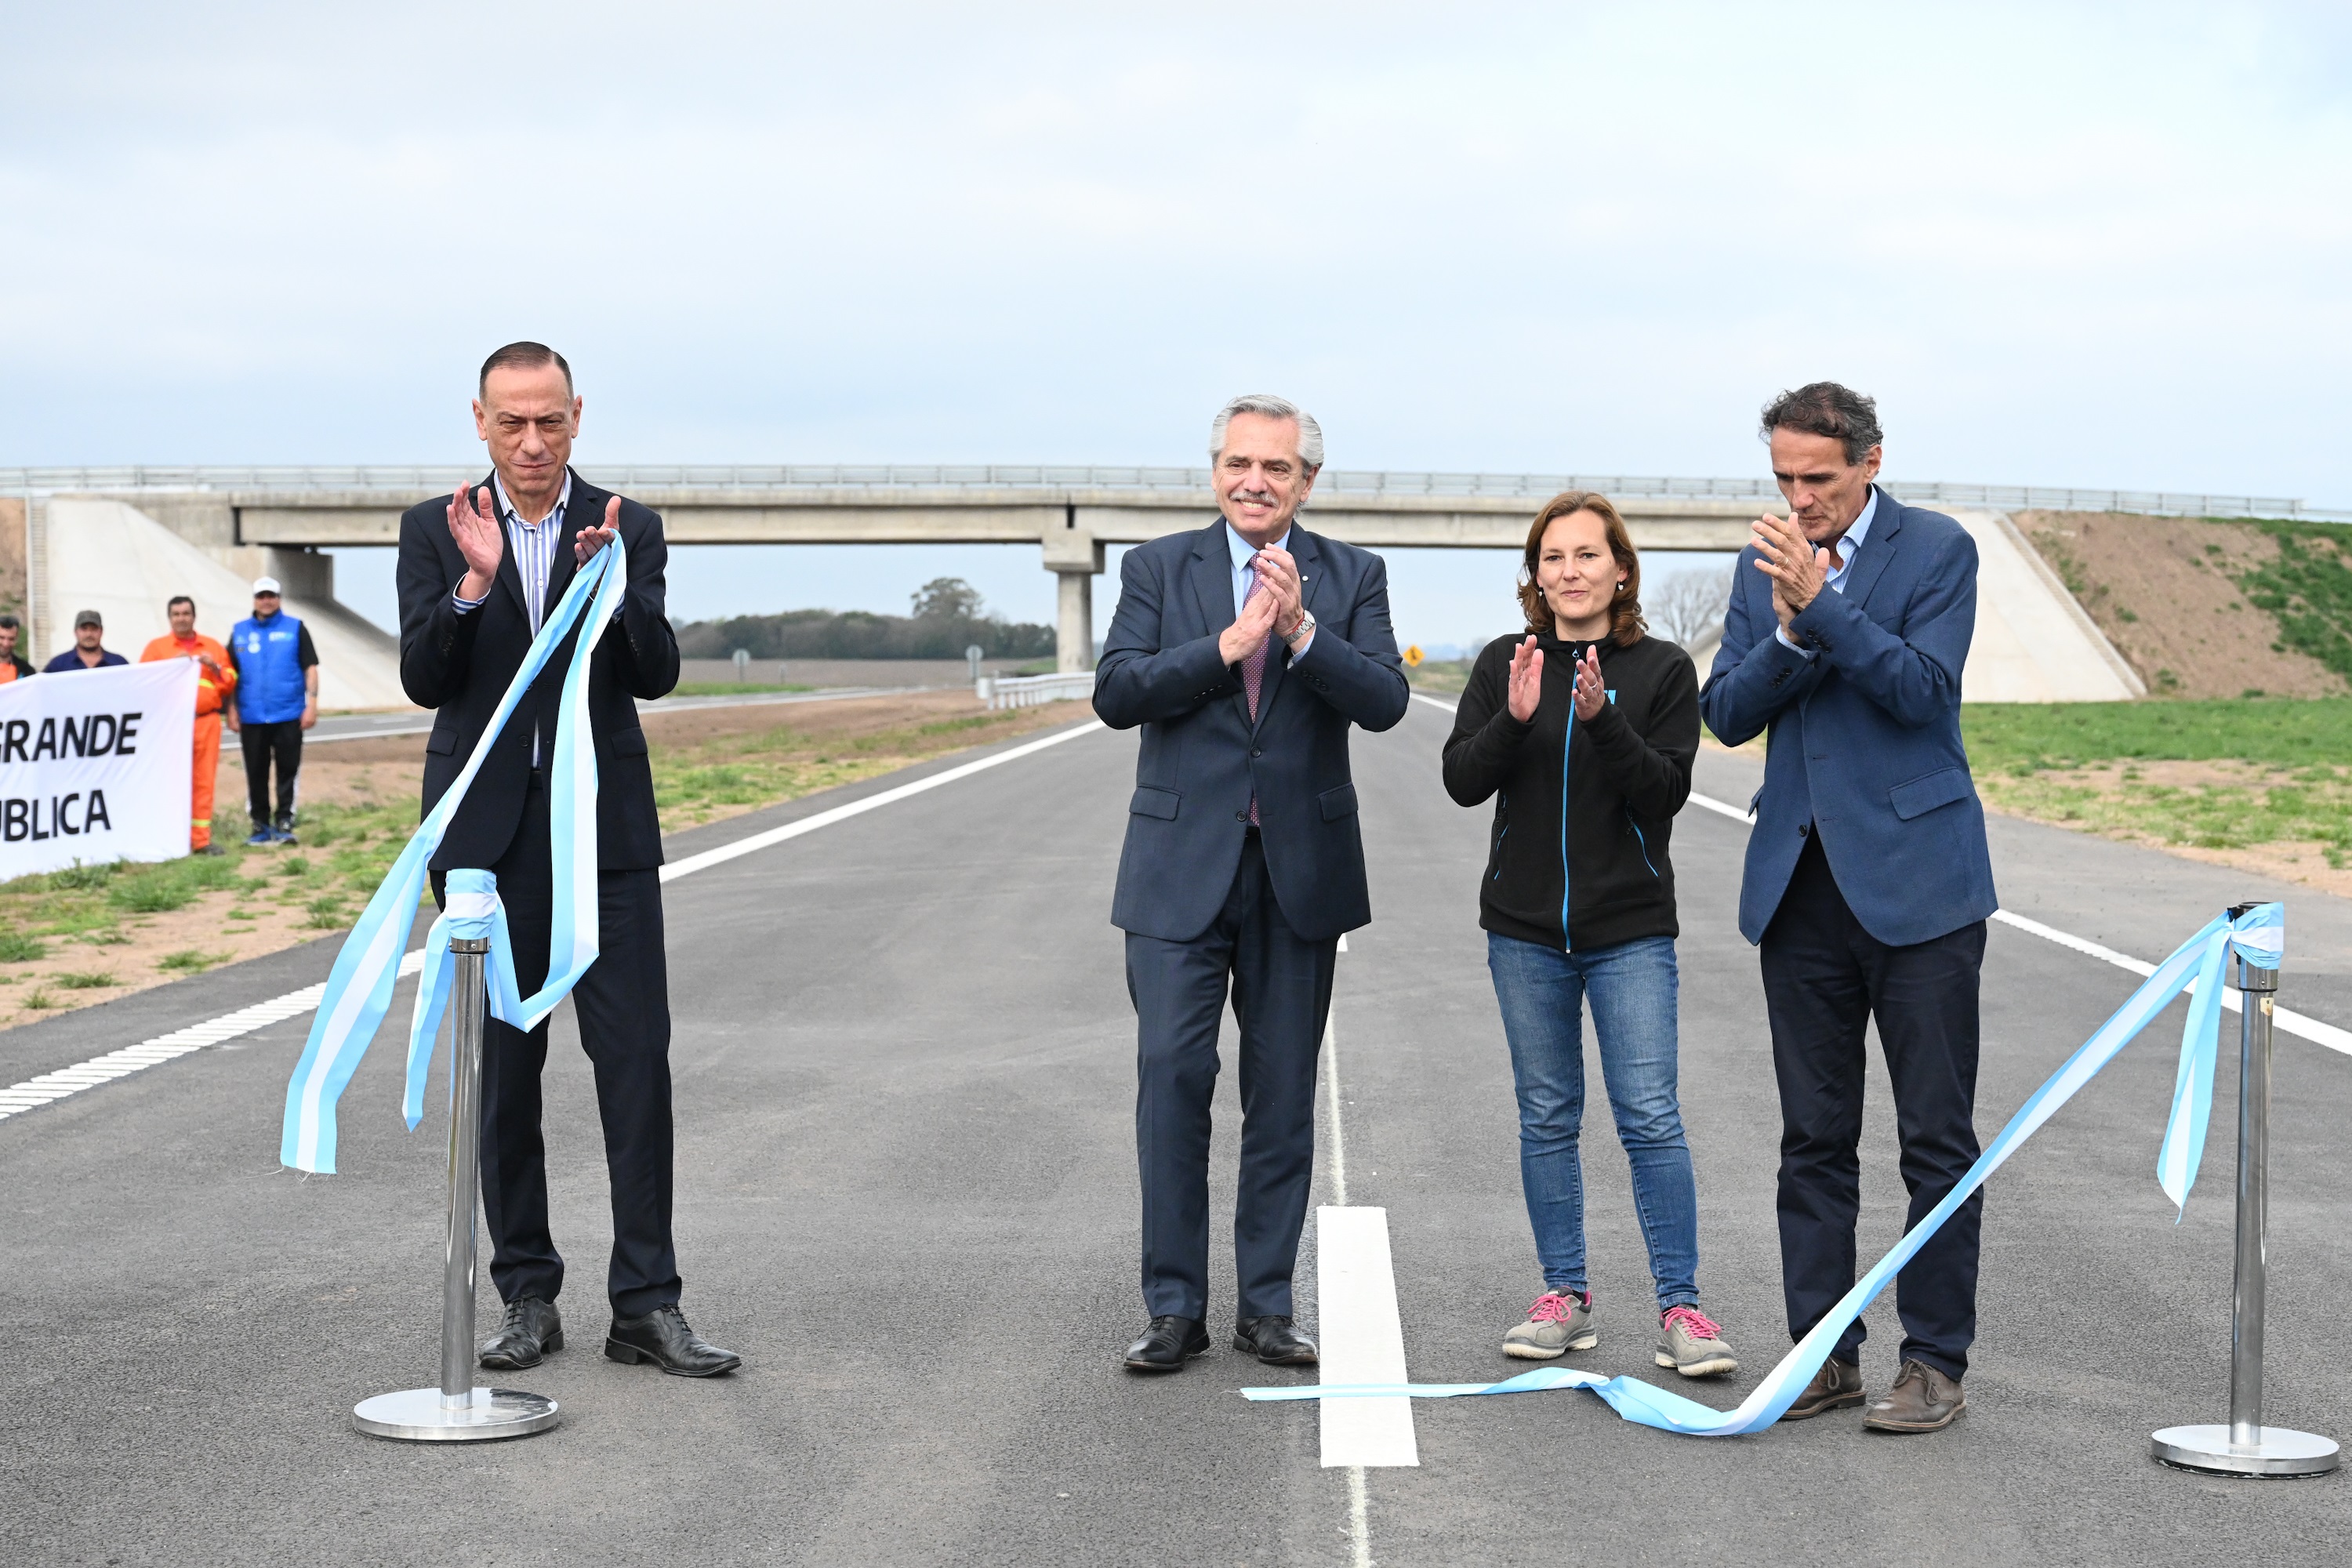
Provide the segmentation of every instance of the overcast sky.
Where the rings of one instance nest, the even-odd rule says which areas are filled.
[[[11,6],[0,63],[0,463],[472,461],[465,398],[487,349],[528,335],[564,350],[588,402],[580,461],[1198,462],[1208,413],[1236,391],[1279,390],[1317,412],[1337,467],[1695,475],[1759,472],[1754,410],[1775,389],[1829,375],[1879,396],[1890,477],[2252,492],[2352,506],[2344,379],[2352,353],[2352,11],[2330,5],[1295,6],[492,5]],[[957,569],[1023,618],[1050,618],[1051,582],[1028,552],[768,552],[681,558],[673,605],[680,618],[816,603],[898,609],[920,578]],[[1492,561],[1416,561],[1399,578],[1400,630],[1436,641],[1490,630]]]

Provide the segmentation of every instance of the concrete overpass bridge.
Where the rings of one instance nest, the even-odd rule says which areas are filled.
[[[662,511],[672,543],[1005,543],[1038,545],[1041,565],[1058,577],[1058,664],[1080,669],[1090,660],[1093,578],[1105,569],[1105,549],[1199,526],[1212,512],[1207,468],[1020,466],[606,466],[586,463],[583,472]],[[275,574],[307,613],[388,654],[390,638],[335,603],[331,548],[394,545],[402,510],[480,475],[479,468],[364,466],[47,468],[0,470],[0,495],[22,498],[32,647],[46,651],[64,640],[63,618],[104,585],[84,579],[110,571],[127,543],[99,542],[89,530],[138,531],[121,515],[126,508],[238,577]],[[1320,476],[1308,515],[1316,530],[1369,548],[1517,548],[1540,502],[1565,489],[1592,489],[1612,497],[1642,550],[1731,552],[1746,542],[1748,520],[1780,500],[1769,479],[1331,471]],[[2191,515],[2320,516],[2299,501],[2282,499],[1899,482],[1891,486],[1906,500],[1991,519],[2010,510],[2125,510]],[[2097,695],[2137,694],[2106,688],[2137,684],[2061,587],[2017,563],[2011,592],[2056,593],[2089,661],[2113,666]]]

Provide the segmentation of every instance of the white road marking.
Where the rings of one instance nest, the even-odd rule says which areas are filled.
[[[321,983],[0,1089],[0,1121],[96,1086],[316,1009],[326,986]],[[659,878],[665,883],[964,778],[1105,728],[1097,720],[1084,724],[665,866]],[[411,976],[422,968],[422,949],[404,954],[397,973]]]
[[[88,1089],[314,1010],[325,991],[324,982],[69,1067],[47,1073],[0,1090],[0,1120],[38,1107]],[[412,975],[422,967],[422,950],[404,955],[398,973]]]
[[[1990,919],[2146,978],[2155,973],[2156,965],[2009,910],[1996,910]],[[2282,1006],[2273,1006],[2275,1027],[2337,1053],[2352,1056],[2352,1032]],[[1688,799],[1689,804],[1753,826],[1755,818],[1744,809],[1693,791]],[[2242,1010],[2238,992],[2225,988],[2221,1003],[2225,1010],[2235,1012]],[[1455,706],[1415,692],[1412,699],[1452,714]]]
[[[929,791],[1106,728],[1099,721],[1092,721],[1041,739],[848,804],[664,866],[659,879],[666,883]]]
[[[2086,939],[2005,910],[1998,910],[1991,916],[1991,920],[2146,978],[2155,973],[2156,965]],[[2286,1008],[2274,1006],[2273,1018],[2276,1028],[2338,1053],[2352,1056],[2352,1032]],[[1733,805],[1694,792],[1689,797],[1689,803],[1753,826],[1754,818]],[[2233,989],[2224,988],[2221,1000],[2225,1011],[2242,1011],[2240,994]]]
[[[1324,1205],[1318,1208],[1318,1279],[1321,1381],[1329,1384],[1402,1383],[1408,1380],[1385,1208]],[[1321,1466],[1418,1467],[1419,1461],[1410,1398],[1399,1397],[1319,1400]]]
[[[1321,1336],[1319,1379],[1328,1384],[1406,1382],[1401,1321],[1384,1207],[1349,1207],[1342,1111],[1335,1028],[1326,1024],[1326,1079],[1330,1098],[1334,1204],[1317,1210],[1318,1305]],[[1417,1467],[1419,1462],[1411,1399],[1400,1397],[1318,1401],[1322,1468],[1350,1467],[1350,1533],[1359,1561],[1370,1561],[1360,1470],[1365,1467]]]

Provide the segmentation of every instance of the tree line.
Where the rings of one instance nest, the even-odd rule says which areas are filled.
[[[726,658],[740,647],[755,658],[926,659],[961,658],[969,646],[978,645],[989,658],[1030,658],[1055,653],[1055,630],[1047,625],[1009,622],[986,611],[981,594],[960,577],[931,580],[912,595],[908,616],[811,609],[688,623],[676,628],[681,655],[686,658]]]

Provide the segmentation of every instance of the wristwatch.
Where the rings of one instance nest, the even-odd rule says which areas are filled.
[[[1311,612],[1303,607],[1300,619],[1291,631],[1283,637],[1286,645],[1295,645],[1301,638],[1315,629],[1317,623]]]

